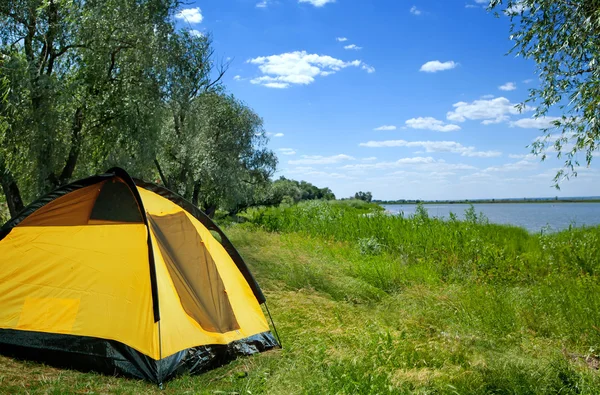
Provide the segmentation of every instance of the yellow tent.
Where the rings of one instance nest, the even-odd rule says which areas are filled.
[[[266,299],[241,257],[222,231],[200,210],[179,196],[160,186],[133,179],[122,169],[114,168],[103,174],[81,180],[60,188],[32,204],[0,229],[0,350],[21,357],[34,357],[74,367],[112,373],[120,373],[161,383],[181,372],[197,373],[224,363],[238,356],[264,351],[277,346],[260,306]],[[211,232],[219,234],[219,242]]]

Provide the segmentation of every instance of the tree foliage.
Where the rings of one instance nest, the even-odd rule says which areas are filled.
[[[0,180],[11,214],[15,215],[28,201],[71,180],[117,166],[125,167],[134,176],[157,179],[160,172],[164,184],[207,209],[213,209],[218,205],[238,205],[269,179],[276,165],[275,155],[266,148],[267,139],[262,128],[262,121],[251,109],[227,93],[220,82],[228,65],[215,65],[211,38],[176,29],[173,15],[179,5],[179,0],[5,0],[0,3],[0,80],[3,76],[8,83],[6,108],[7,129],[1,134],[0,159]]]
[[[355,199],[362,200],[366,202],[371,202],[372,200],[372,193],[370,192],[366,192],[360,191],[356,193],[354,197]]]
[[[511,18],[510,36],[514,43],[513,53],[535,61],[539,78],[539,87],[531,89],[529,97],[521,106],[535,106],[535,118],[545,117],[552,108],[558,108],[563,115],[551,127],[544,130],[544,138],[536,140],[532,147],[534,153],[541,155],[544,160],[549,151],[556,151],[559,158],[564,158],[564,168],[557,173],[555,180],[557,184],[562,178],[577,174],[576,170],[581,164],[577,156],[580,152],[584,157],[584,163],[589,166],[597,152],[600,138],[600,68],[598,64],[600,53],[600,0],[491,0],[489,8],[500,10]]]

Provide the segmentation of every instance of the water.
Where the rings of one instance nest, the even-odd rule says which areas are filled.
[[[571,225],[576,226],[591,226],[600,225],[600,203],[497,203],[493,204],[473,204],[478,215],[481,211],[488,218],[491,223],[508,224],[525,228],[531,232],[538,232],[543,228],[548,227],[552,231],[557,231],[565,229]],[[450,211],[463,220],[465,210],[469,208],[469,204],[424,204],[430,216],[449,218]],[[387,210],[395,214],[403,212],[405,216],[413,215],[416,210],[416,205],[412,204],[382,206]]]

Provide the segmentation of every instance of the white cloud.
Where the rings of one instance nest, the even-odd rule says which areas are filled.
[[[263,0],[256,4],[257,9],[258,8],[266,8],[268,4],[268,1],[267,0]]]
[[[362,64],[361,69],[366,71],[370,74],[375,72],[375,68],[371,66],[366,64]]]
[[[297,51],[293,52],[250,59],[246,63],[256,64],[265,76],[254,78],[249,82],[275,88],[286,88],[293,84],[300,85],[306,85],[314,82],[316,76],[327,76],[348,67],[361,67],[365,69],[366,64],[359,60],[349,61],[348,62],[325,55],[309,54],[305,51]]]
[[[316,7],[321,7],[329,3],[332,3],[336,1],[334,0],[298,0],[299,3],[309,3]]]
[[[524,82],[522,83],[528,84],[534,81],[532,80],[534,79],[526,79],[522,81]]]
[[[483,170],[484,173],[495,172],[501,172],[520,171],[534,168],[538,166],[538,163],[527,160],[523,160],[516,162],[512,163],[508,163],[500,166],[489,167]]]
[[[465,8],[480,8],[480,7],[474,4],[467,4],[466,3]]]
[[[410,9],[410,13],[414,15],[421,15],[422,12],[417,7],[413,5]]]
[[[344,174],[336,173],[328,173],[323,171],[319,171],[311,167],[300,166],[288,170],[285,172],[294,175],[307,176],[322,177],[326,178],[343,179],[351,179],[354,177],[350,177]]]
[[[398,128],[394,125],[385,125],[378,127],[373,129],[373,130],[378,131],[388,131],[395,130]]]
[[[277,151],[281,152],[281,154],[286,155],[295,155],[296,153],[295,149],[291,148],[281,148]]]
[[[474,170],[476,167],[469,165],[459,163],[455,164],[446,162],[443,160],[436,160],[431,157],[409,157],[405,158],[402,158],[396,161],[388,162],[369,163],[351,164],[340,167],[340,169],[351,171],[360,170],[381,170],[408,167],[418,170],[425,171],[435,171],[439,172],[461,170]]]
[[[360,146],[373,148],[392,147],[424,148],[427,153],[438,152],[456,153],[468,157],[497,157],[502,155],[502,153],[498,151],[477,151],[473,146],[465,146],[457,142],[451,141],[415,141],[411,142],[404,140],[388,140],[386,141],[371,141],[359,144]]]
[[[535,129],[544,129],[554,127],[553,122],[561,119],[561,117],[545,116],[547,117],[531,118],[524,118],[510,123],[510,127],[515,127]]]
[[[242,79],[243,78],[239,75],[236,75],[232,78],[237,81],[238,81]]]
[[[512,5],[512,6],[507,8],[505,12],[505,14],[509,16],[513,16],[518,15],[529,10],[529,7],[525,6],[522,2],[517,2]]]
[[[447,113],[446,118],[451,121],[459,122],[463,122],[467,120],[482,120],[482,124],[487,125],[494,123],[500,123],[508,120],[510,115],[519,114],[519,110],[507,99],[503,97],[500,97],[488,100],[476,100],[471,103],[463,102],[457,102],[452,106],[456,109]],[[528,111],[533,110],[530,108],[525,108],[524,111]]]
[[[517,87],[515,83],[513,82],[508,82],[504,84],[497,88],[503,91],[512,91],[517,89]]]
[[[275,82],[268,82],[263,84],[263,86],[270,88],[279,89],[284,89],[289,87],[289,84],[287,83]],[[250,82],[254,83],[253,81]]]
[[[422,65],[419,71],[423,72],[434,73],[439,71],[443,71],[453,69],[458,66],[458,63],[452,61],[440,62],[438,59],[433,61],[429,61]]]
[[[366,157],[368,158],[363,158],[362,161],[373,161],[377,160],[377,157]]]
[[[495,96],[491,94],[487,94],[482,96],[481,95],[481,99],[491,99],[495,97]]]
[[[476,2],[474,3],[483,4],[489,4],[490,0],[473,0]]]
[[[340,42],[344,42],[348,40],[348,38],[344,37],[338,37],[337,36],[336,41]]]
[[[537,156],[531,153],[527,153],[529,154],[508,154],[509,158],[516,159],[533,160],[537,158]]]
[[[436,119],[432,117],[419,117],[407,120],[405,123],[407,127],[414,129],[430,130],[442,132],[448,132],[460,130],[461,128],[460,126],[451,124],[444,124],[444,122]]]
[[[354,44],[351,44],[349,45],[344,46],[344,49],[349,50],[359,50],[363,48]]]
[[[184,20],[189,23],[196,24],[201,23],[203,19],[203,15],[201,13],[201,9],[197,7],[193,8],[185,9],[183,9],[179,12],[175,14],[175,18]]]
[[[282,133],[278,133],[274,134],[274,137],[282,137],[285,135]]]
[[[329,164],[333,164],[338,163],[344,161],[355,160],[355,158],[351,156],[343,154],[339,154],[331,156],[309,155],[303,155],[302,159],[289,161],[288,163],[292,165],[312,165]]]
[[[195,29],[190,29],[189,32],[192,35],[196,37],[203,37],[204,35],[205,34]]]

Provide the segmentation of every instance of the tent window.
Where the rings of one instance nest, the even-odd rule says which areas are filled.
[[[143,222],[141,214],[136,201],[128,186],[126,184],[115,179],[104,184],[96,200],[90,216],[90,222],[98,221],[125,222]]]
[[[183,211],[174,214],[162,216],[149,215],[149,221],[162,255],[186,313],[196,321],[204,329],[211,332],[224,333],[239,328],[222,280],[217,270],[215,263],[191,221]]]
[[[18,226],[71,226],[86,225],[87,223],[95,201],[104,183],[99,183],[70,192],[48,203],[37,210],[23,220]]]

